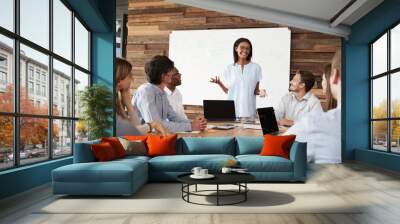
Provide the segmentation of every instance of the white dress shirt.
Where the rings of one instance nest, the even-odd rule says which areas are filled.
[[[165,87],[164,90],[166,92],[168,100],[172,108],[178,116],[182,118],[183,119],[188,119],[185,113],[184,108],[182,102],[182,95],[178,89],[176,87],[174,91],[171,91],[169,88]]]
[[[232,64],[228,65],[223,74],[224,80],[228,89],[228,100],[234,100],[235,104],[235,109],[236,117],[245,117],[254,118],[256,114],[256,96],[254,92],[256,85],[262,78],[261,67],[255,63],[251,62],[243,66],[243,71],[240,64]]]
[[[288,130],[285,134],[292,134],[296,135],[296,141],[307,143],[307,158],[309,162],[322,163],[341,163],[341,111],[340,107],[324,112],[312,112],[303,117],[290,128]]]
[[[167,128],[172,132],[176,132],[191,131],[191,123],[188,119],[183,119],[176,114],[169,103],[166,95],[165,91],[161,89],[157,86],[153,84],[149,83],[145,83],[140,86],[137,90],[133,99],[133,106],[136,111],[138,116],[141,123],[148,123],[154,121],[160,121]]]
[[[275,108],[276,119],[279,120],[283,119],[287,119],[295,121],[295,122],[309,112],[313,112],[314,111],[319,112],[323,112],[319,99],[310,91],[304,95],[302,99],[298,100],[294,94],[294,93],[290,92],[283,96],[277,108]]]

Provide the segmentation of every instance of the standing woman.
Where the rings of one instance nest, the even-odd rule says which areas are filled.
[[[132,69],[132,65],[127,61],[118,57],[116,60],[116,115],[117,119],[116,126],[116,136],[133,135],[142,135],[146,133],[152,132],[153,130],[163,135],[168,134],[169,130],[162,125],[162,123],[155,121],[143,124],[140,124],[140,122],[131,102],[132,100],[132,95],[130,91],[131,82],[133,81]]]
[[[251,61],[252,55],[252,44],[247,38],[238,38],[233,45],[233,53],[234,63],[228,65],[223,74],[224,84],[221,80],[219,76],[215,76],[215,78],[211,78],[210,82],[218,84],[223,91],[228,94],[228,100],[234,100],[235,106],[236,117],[248,120],[254,120],[256,113],[256,95],[265,96],[265,92],[259,90],[259,83],[262,78],[261,66]]]

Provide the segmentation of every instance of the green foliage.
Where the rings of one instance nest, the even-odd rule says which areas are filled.
[[[91,140],[111,135],[107,131],[112,125],[112,115],[113,101],[112,92],[104,85],[99,84],[95,84],[90,87],[86,87],[80,94],[80,104],[79,106],[83,109],[81,118],[84,120],[87,125],[89,133],[89,140]]]

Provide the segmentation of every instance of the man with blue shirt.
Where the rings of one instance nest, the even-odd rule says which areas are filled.
[[[148,83],[142,84],[138,89],[133,99],[133,105],[142,123],[148,123],[155,120],[159,121],[172,132],[195,131],[201,131],[205,129],[207,125],[205,118],[200,118],[190,121],[177,115],[170,105],[166,94],[164,90],[165,86],[169,83],[177,71],[174,66],[174,62],[166,56],[159,55],[152,58],[145,66],[145,70],[148,81]]]

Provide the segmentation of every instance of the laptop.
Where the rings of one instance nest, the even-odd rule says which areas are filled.
[[[260,122],[264,136],[266,134],[271,134],[275,135],[279,133],[279,129],[276,118],[275,113],[273,107],[267,107],[265,108],[258,108],[257,110],[260,121]]]
[[[233,100],[203,100],[203,104],[204,114],[205,118],[209,121],[235,121],[236,119],[235,109],[235,105]]]

